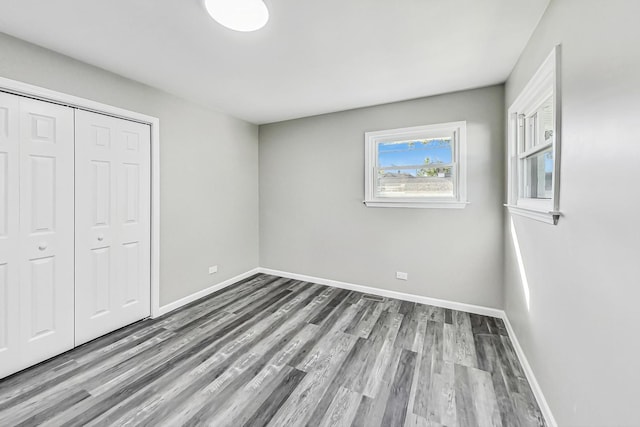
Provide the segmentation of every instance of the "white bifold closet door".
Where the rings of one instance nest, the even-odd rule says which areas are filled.
[[[0,378],[73,348],[74,335],[74,148],[73,109],[7,94],[0,92]]]
[[[76,255],[75,322],[75,344],[81,344],[150,315],[150,126],[85,111],[77,110],[75,126],[76,134],[75,168],[76,178],[76,206],[75,251]]]

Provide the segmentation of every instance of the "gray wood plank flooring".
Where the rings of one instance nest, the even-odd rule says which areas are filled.
[[[0,426],[112,426],[367,426],[510,426],[545,426],[544,421],[501,319],[493,318],[260,274],[242,281],[158,319],[141,321],[0,381]]]

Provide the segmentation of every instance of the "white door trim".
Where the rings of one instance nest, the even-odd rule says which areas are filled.
[[[159,119],[154,117],[112,106],[87,99],[74,96],[18,81],[0,77],[0,91],[36,99],[79,109],[138,122],[150,125],[151,131],[151,316],[156,318],[160,313],[160,300],[159,296],[160,284],[160,158],[160,146]]]

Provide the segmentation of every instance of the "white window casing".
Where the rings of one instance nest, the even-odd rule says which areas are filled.
[[[511,214],[521,216],[551,224],[556,224],[561,214],[559,209],[561,134],[560,46],[556,46],[534,75],[508,110],[508,131],[507,140],[508,162],[507,169],[508,201],[505,205]],[[544,155],[552,155],[551,179],[548,181],[544,162],[550,160]],[[537,180],[533,183],[531,169],[534,165],[538,168],[537,173],[543,172],[544,181],[539,180],[541,175],[536,175]],[[553,127],[549,130],[545,130],[545,121]],[[550,189],[546,189],[546,183],[550,184]],[[541,197],[539,191],[544,193]]]
[[[365,132],[365,198],[364,203],[368,207],[438,208],[446,208],[461,209],[467,205],[467,162],[466,121],[454,122],[370,132]],[[406,170],[419,168],[434,169],[446,169],[450,171],[450,176],[453,188],[451,195],[442,195],[423,193],[406,194],[401,191],[392,197],[387,194],[381,194],[378,190],[377,180],[380,172],[387,170]],[[451,141],[451,162],[431,163],[382,167],[378,163],[378,147],[383,143],[418,141],[441,138]]]

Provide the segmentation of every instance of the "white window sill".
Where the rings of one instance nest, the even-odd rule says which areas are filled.
[[[392,200],[388,201],[364,201],[364,204],[368,207],[380,207],[403,208],[423,208],[431,209],[429,208],[438,209],[464,209],[470,202],[450,201],[397,201]]]
[[[557,225],[561,213],[556,211],[551,211],[528,208],[523,207],[514,205],[505,204],[504,206],[508,208],[509,212],[514,215],[518,215],[549,224],[553,225]]]

